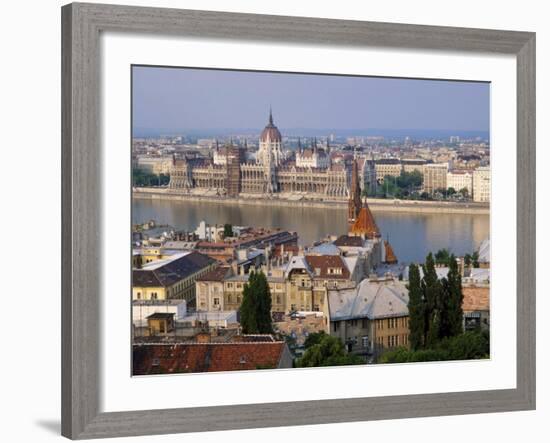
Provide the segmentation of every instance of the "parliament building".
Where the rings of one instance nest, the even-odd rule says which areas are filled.
[[[341,199],[350,197],[352,164],[341,156],[335,160],[332,158],[328,141],[325,147],[318,147],[316,140],[308,147],[302,147],[300,143],[296,152],[284,150],[280,131],[275,124],[270,110],[268,123],[260,134],[259,147],[252,159],[247,157],[247,146],[240,146],[231,142],[222,147],[216,146],[211,158],[189,159],[184,156],[180,158],[174,157],[170,177],[170,188],[175,191],[187,192],[194,188],[214,191],[219,195],[234,197],[241,195],[267,195],[279,193],[302,193],[315,198],[324,199]],[[366,160],[362,158],[360,176],[365,177]]]

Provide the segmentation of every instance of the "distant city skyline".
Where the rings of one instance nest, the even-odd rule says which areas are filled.
[[[275,123],[283,132],[304,129],[315,131],[369,132],[375,130],[404,135],[430,131],[445,133],[478,132],[488,134],[490,123],[490,84],[485,82],[473,82],[304,74],[134,66],[132,99],[134,135],[158,132],[204,132],[219,130],[261,130],[266,124],[269,108],[273,109]]]

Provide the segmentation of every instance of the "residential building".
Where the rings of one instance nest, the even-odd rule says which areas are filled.
[[[473,175],[473,198],[475,202],[490,202],[491,198],[491,174],[489,165],[475,169]]]
[[[447,173],[447,188],[452,188],[458,192],[465,188],[468,192],[468,196],[472,197],[473,193],[473,175],[471,171],[467,170],[459,170],[455,169]]]
[[[340,338],[350,352],[373,355],[377,356],[386,350],[401,346],[409,347],[409,331],[408,290],[405,283],[393,278],[384,278],[380,279],[364,279],[357,288],[328,290],[330,323],[330,334]]]
[[[224,301],[224,279],[231,275],[231,267],[219,266],[197,278],[196,283],[196,308],[200,311],[223,311],[226,309]]]
[[[401,162],[403,169],[404,172],[411,173],[416,171],[421,173],[422,175],[424,172],[424,168],[427,163],[428,162],[424,159],[417,158],[413,159],[401,159]]]
[[[474,330],[489,330],[490,324],[490,289],[489,284],[472,284],[468,285],[463,285],[462,291],[463,293],[463,302],[462,307],[464,315],[464,327],[465,331]]]
[[[139,268],[134,268],[132,274],[132,300],[150,300],[183,299],[189,304],[195,304],[195,280],[215,267],[217,261],[198,252],[194,251],[174,254],[168,258],[154,261],[144,264]]]
[[[447,189],[447,183],[448,163],[435,163],[425,165],[424,170],[424,174],[423,183],[424,191],[428,193],[433,193],[439,189]]]
[[[138,155],[135,160],[135,164],[137,168],[155,174],[169,174],[172,168],[172,156],[160,156]]]
[[[383,183],[385,177],[388,176],[396,177],[400,176],[403,170],[403,166],[400,160],[396,158],[389,158],[385,159],[379,159],[375,161],[376,180],[379,184]]]

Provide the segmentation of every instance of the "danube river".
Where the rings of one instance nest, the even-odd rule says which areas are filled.
[[[298,232],[301,244],[307,245],[330,234],[339,235],[347,232],[347,210],[340,208],[301,208],[242,205],[233,206],[208,202],[179,202],[164,200],[133,199],[132,223],[140,223],[153,219],[162,224],[167,224],[179,229],[194,230],[202,219],[211,224],[223,224],[228,223],[238,226],[278,227],[287,230]],[[379,212],[372,210],[384,238],[388,237],[400,262],[422,262],[429,251],[447,248],[457,255],[470,253],[479,246],[480,242],[489,236],[490,223],[488,215],[472,214],[408,213]]]

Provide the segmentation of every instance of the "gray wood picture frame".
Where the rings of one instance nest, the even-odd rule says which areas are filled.
[[[535,33],[276,16],[74,3],[62,7],[62,435],[74,439],[299,425],[535,409]],[[517,58],[517,389],[312,401],[123,412],[104,412],[100,410],[99,368],[100,304],[101,210],[100,102],[100,56],[99,35],[104,31],[165,34],[213,38],[324,44],[336,46],[403,48],[510,54]]]

